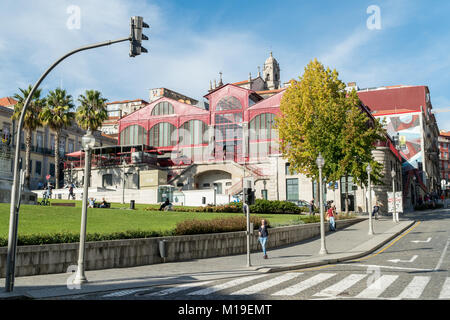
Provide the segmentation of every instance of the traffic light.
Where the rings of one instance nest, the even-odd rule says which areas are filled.
[[[245,203],[249,205],[251,205],[255,203],[255,191],[254,191],[250,188],[244,188],[244,193]]]
[[[141,46],[143,40],[148,40],[148,37],[142,33],[142,28],[149,28],[149,25],[143,21],[143,17],[136,16],[131,17],[130,28],[130,54],[129,52],[130,57],[134,57],[141,54],[141,52],[145,53],[149,52],[145,48]]]

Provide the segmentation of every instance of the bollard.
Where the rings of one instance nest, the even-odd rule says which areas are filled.
[[[163,260],[164,263],[167,256],[167,240],[160,240],[159,243],[159,250],[160,256]]]

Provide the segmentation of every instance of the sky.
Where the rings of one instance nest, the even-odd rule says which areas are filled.
[[[150,38],[142,45],[150,51],[133,58],[128,57],[130,43],[126,42],[78,53],[65,60],[50,73],[41,85],[44,95],[57,87],[65,88],[75,99],[87,89],[99,90],[110,101],[140,99],[149,100],[149,89],[163,87],[171,89],[200,100],[208,92],[210,80],[219,79],[219,72],[223,72],[223,83],[230,83],[248,79],[249,71],[254,77],[271,52],[280,64],[282,83],[301,76],[309,61],[316,58],[326,66],[337,70],[343,82],[356,82],[360,88],[394,85],[425,85],[429,87],[433,109],[450,109],[450,94],[448,87],[450,80],[450,1],[384,0],[311,1],[291,0],[276,1],[256,0],[154,0],[139,1],[127,0],[0,0],[0,97],[12,96],[22,88],[35,83],[43,72],[57,59],[69,51],[87,44],[128,37],[130,16],[141,15],[150,28],[143,31]],[[450,111],[435,114],[440,130],[450,130]]]

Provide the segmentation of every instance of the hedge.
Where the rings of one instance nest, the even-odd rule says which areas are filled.
[[[181,222],[176,225],[175,232],[176,235],[190,235],[197,234],[218,233],[222,232],[245,231],[247,227],[247,222],[246,217],[242,216],[242,217],[217,218],[209,220],[200,220],[194,219]],[[250,222],[254,224],[254,229],[258,229],[261,224],[262,217],[254,216],[250,216]],[[265,219],[267,227],[270,227],[270,222],[266,219]]]
[[[288,201],[284,201],[256,199],[254,204],[250,206],[250,212],[254,213],[287,214],[299,214],[303,212],[308,212],[310,208],[299,207],[293,203]],[[223,205],[219,205],[215,206],[210,204],[206,206],[196,207],[190,207],[174,206],[172,210],[179,212],[203,212],[226,213],[238,213],[243,212],[242,205],[241,201],[240,202]],[[150,211],[155,211],[154,206],[150,206],[144,209]]]

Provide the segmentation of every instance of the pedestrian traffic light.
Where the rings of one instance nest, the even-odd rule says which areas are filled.
[[[129,52],[130,57],[134,57],[141,54],[141,52],[145,53],[149,52],[145,48],[141,46],[143,40],[148,40],[148,37],[142,33],[142,28],[149,28],[149,25],[143,21],[143,17],[137,16],[132,16],[130,24],[130,54]]]
[[[250,188],[244,188],[244,193],[245,203],[249,205],[251,205],[255,203],[255,191],[254,191]]]

